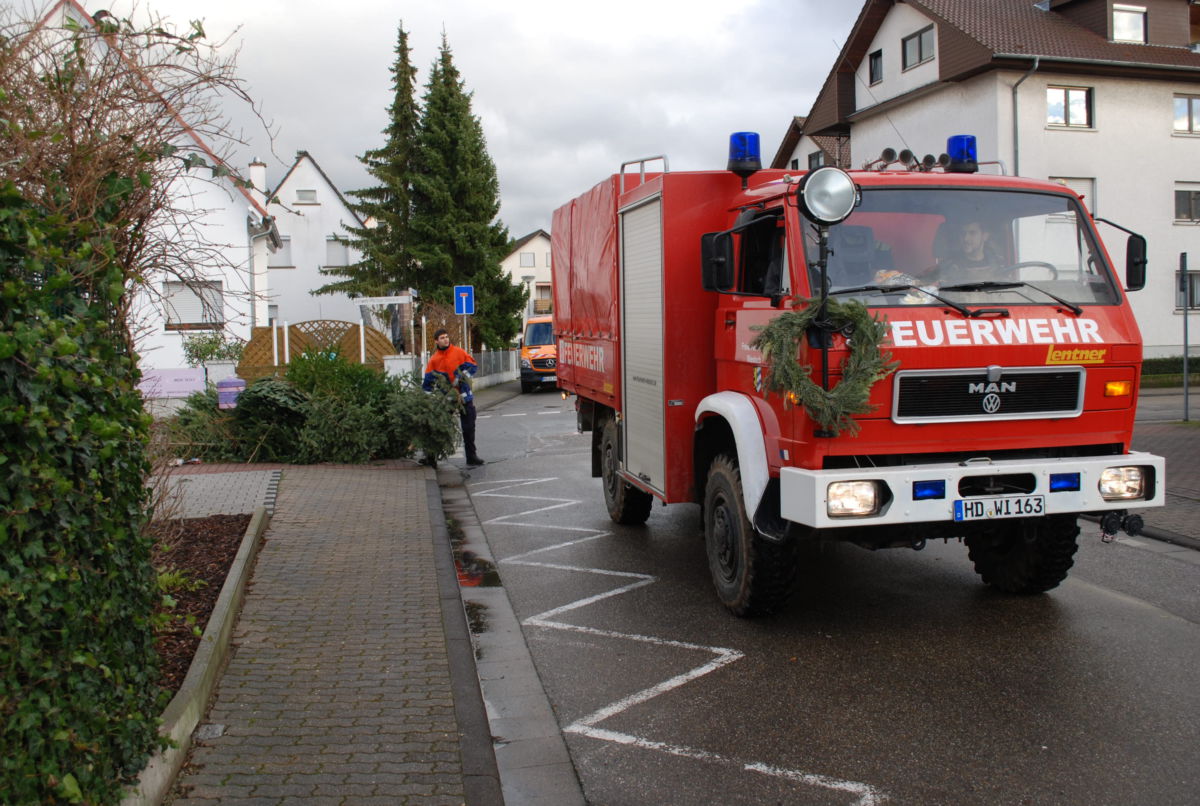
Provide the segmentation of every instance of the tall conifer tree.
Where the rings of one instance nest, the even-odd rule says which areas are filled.
[[[420,264],[420,279],[416,284],[423,298],[451,302],[452,285],[474,285],[476,294],[475,328],[483,342],[496,346],[507,344],[519,330],[519,313],[526,299],[525,289],[512,284],[499,268],[509,241],[507,229],[497,218],[500,206],[499,187],[495,166],[487,152],[482,126],[471,110],[471,94],[465,91],[444,33],[438,56],[431,68],[423,103],[413,181],[412,250]]]
[[[389,124],[384,131],[387,137],[383,147],[366,151],[359,159],[371,176],[380,184],[347,193],[357,200],[350,205],[362,220],[375,219],[376,227],[347,227],[349,244],[361,252],[361,261],[347,266],[323,269],[323,273],[339,278],[315,290],[317,294],[347,293],[352,296],[377,296],[401,294],[417,285],[418,267],[410,247],[410,225],[412,210],[411,188],[414,156],[417,146],[419,115],[415,99],[416,68],[411,63],[408,36],[401,23],[398,28],[395,63],[392,68],[394,97],[389,109]],[[396,313],[393,306],[393,339],[397,331]]]

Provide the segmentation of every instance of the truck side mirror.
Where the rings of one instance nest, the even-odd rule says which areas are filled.
[[[722,292],[731,290],[734,285],[735,265],[732,233],[727,231],[703,234],[701,238],[702,286],[705,290]]]
[[[1131,291],[1141,290],[1145,286],[1147,261],[1147,242],[1144,236],[1131,233],[1127,240],[1125,277],[1126,290]]]

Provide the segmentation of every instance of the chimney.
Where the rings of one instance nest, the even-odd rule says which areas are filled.
[[[253,186],[250,190],[252,196],[265,210],[267,206],[266,185],[266,164],[255,158],[249,163],[249,179]]]

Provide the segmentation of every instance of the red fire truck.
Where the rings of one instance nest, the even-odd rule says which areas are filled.
[[[923,546],[929,538],[961,538],[982,581],[1011,594],[1040,593],[1062,582],[1074,560],[1080,513],[1100,516],[1103,536],[1138,531],[1142,519],[1126,510],[1164,504],[1164,459],[1130,449],[1142,352],[1140,333],[1124,293],[1144,285],[1146,240],[1128,231],[1123,284],[1080,197],[1063,185],[978,171],[973,137],[956,136],[941,159],[889,153],[867,170],[847,172],[831,166],[804,173],[760,169],[754,133],[733,136],[727,171],[670,172],[663,156],[634,161],[553,213],[552,257],[559,386],[576,397],[579,427],[592,435],[592,464],[614,522],[644,523],[654,500],[700,504],[708,563],[720,601],[738,616],[772,612],[787,599],[804,542],[847,541],[870,549]],[[758,338],[774,319],[804,314],[802,339],[774,361],[795,361],[807,380],[797,389],[771,390],[773,367]],[[842,382],[862,387],[865,405],[840,411],[840,420],[815,410],[810,400],[831,400]],[[874,355],[891,361],[884,372],[864,378],[860,363]]]

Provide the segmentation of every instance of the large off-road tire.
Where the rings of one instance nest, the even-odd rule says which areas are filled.
[[[776,611],[785,603],[791,592],[796,573],[797,557],[795,541],[773,542],[762,537],[753,527],[745,511],[739,467],[728,455],[719,455],[713,460],[708,472],[703,505],[703,520],[706,548],[711,574],[720,602],[737,616],[765,615]]]
[[[1038,594],[1054,588],[1064,580],[1073,564],[1073,556],[1077,549],[1077,538],[1080,531],[1074,514],[995,524],[985,532],[966,538],[969,555],[976,571],[984,582],[1006,593],[1021,594]]]
[[[627,525],[642,524],[649,518],[653,502],[653,496],[626,482],[618,473],[619,459],[618,431],[615,420],[609,418],[604,424],[601,440],[601,472],[605,500],[610,517],[616,523]]]

